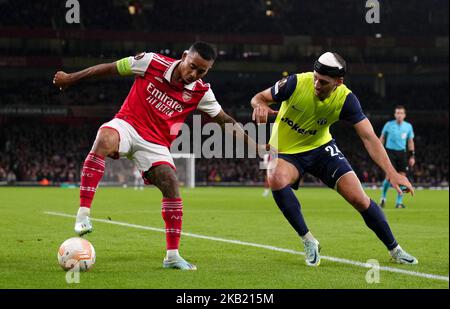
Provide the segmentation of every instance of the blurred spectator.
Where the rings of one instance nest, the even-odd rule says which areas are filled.
[[[295,34],[312,34],[322,36],[355,35],[379,32],[401,35],[436,33],[442,35],[448,35],[448,0],[432,0],[426,1],[410,0],[407,5],[400,1],[384,1],[380,7],[382,22],[378,24],[370,24],[365,21],[366,8],[365,3],[348,0],[320,2],[312,0],[295,1],[273,0],[269,2],[258,0],[201,0],[191,1],[169,0],[136,1],[139,5],[139,9],[133,16],[129,10],[129,1],[118,1],[108,0],[97,2],[86,0],[79,0],[81,11],[81,24],[67,24],[65,20],[65,1],[53,0],[39,1],[17,0],[5,0],[0,3],[0,26],[37,27],[60,29],[123,30],[185,32],[188,24],[189,31],[199,33],[222,33]],[[334,21],[330,24],[323,20]]]
[[[57,184],[65,182],[76,183],[80,180],[80,168],[95,136],[97,127],[92,125],[83,125],[71,126],[51,124],[42,124],[30,122],[26,125],[17,124],[5,126],[0,133],[0,181],[6,181],[10,183],[17,181],[34,181],[38,182],[46,179],[52,184]],[[414,182],[427,183],[435,185],[448,183],[448,139],[446,135],[447,128],[436,126],[431,127],[415,124],[417,162],[412,175]],[[259,168],[259,159],[210,159],[198,158],[196,162],[196,180],[203,183],[234,182],[249,184],[262,183],[264,179],[264,173]],[[374,164],[364,149],[353,128],[335,128],[333,135],[336,139],[339,147],[349,160],[358,176],[364,182],[378,182],[384,178],[383,171]],[[123,184],[133,180],[133,164],[125,160],[108,160],[103,180],[110,181]],[[317,183],[321,182],[307,174],[303,181]]]
[[[0,106],[40,106],[44,105],[61,106],[91,105],[116,107],[118,109],[126,98],[133,82],[133,78],[119,78],[87,81],[61,92],[57,89],[47,80],[29,80],[9,81],[0,83],[0,91],[2,95],[0,99]],[[399,104],[407,105],[408,110],[448,110],[449,102],[449,93],[448,82],[441,82],[430,84],[426,87],[422,84],[409,82],[395,85],[387,84],[386,97],[382,97],[374,92],[367,84],[356,83],[351,80],[347,84],[360,101],[364,110],[384,110],[389,111]],[[208,80],[220,104],[228,111],[249,110],[249,103],[253,95],[261,90],[272,86],[278,77],[274,77],[272,81],[258,82],[250,78],[242,79],[237,78],[235,81],[225,80],[215,77]],[[22,90],[25,82],[28,86],[26,91]]]

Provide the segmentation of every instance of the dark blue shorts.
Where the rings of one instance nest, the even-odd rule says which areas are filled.
[[[298,190],[300,179],[305,173],[308,173],[318,178],[330,188],[334,189],[337,181],[341,176],[353,170],[348,161],[338,148],[334,139],[328,143],[310,151],[294,154],[278,154],[278,158],[282,159],[294,165],[298,170],[300,174],[300,178],[295,184],[291,185],[292,189]]]

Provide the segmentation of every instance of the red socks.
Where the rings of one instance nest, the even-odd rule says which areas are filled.
[[[85,207],[90,208],[97,188],[100,181],[103,176],[105,167],[105,159],[103,156],[90,152],[83,164],[80,189],[80,207]],[[165,222],[167,250],[171,250],[178,249],[180,240],[182,226],[183,204],[181,198],[162,198],[162,216]]]
[[[165,222],[165,223],[167,250],[179,249],[180,236],[181,234],[182,224],[183,206],[181,198],[162,198],[162,216]]]
[[[80,195],[80,207],[85,207],[90,208],[92,203],[93,198],[97,188],[100,181],[103,176],[105,167],[105,159],[103,156],[90,152],[84,162],[81,176]]]

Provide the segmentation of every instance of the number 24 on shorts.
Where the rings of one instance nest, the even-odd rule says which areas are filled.
[[[325,150],[330,153],[331,158],[332,157],[337,156],[339,156],[340,153],[342,155],[341,151],[338,149],[337,145],[333,145],[331,146],[332,145],[325,147]],[[339,157],[339,159],[343,159],[343,157]]]

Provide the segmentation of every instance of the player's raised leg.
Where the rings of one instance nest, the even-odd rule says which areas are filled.
[[[337,190],[355,209],[359,211],[366,224],[377,236],[385,245],[394,261],[403,264],[417,264],[418,260],[413,256],[404,251],[397,242],[392,232],[385,216],[383,212],[379,206],[365,194],[360,182],[354,172],[348,172],[339,178],[337,182]]]
[[[105,167],[105,156],[111,156],[118,152],[119,144],[119,135],[116,130],[108,128],[100,128],[93,146],[90,153],[87,156],[84,162],[81,174],[80,195],[80,207],[77,214],[75,226],[75,232],[81,236],[92,231],[92,224],[89,218],[90,214],[90,210],[94,196],[100,181],[103,176]]]
[[[317,266],[320,264],[319,243],[309,231],[301,211],[301,207],[299,202],[290,186],[298,181],[301,176],[297,168],[292,164],[282,159],[276,159],[270,163],[268,171],[268,181],[275,201],[285,217],[298,234],[303,240],[305,251],[305,261],[308,266]]]
[[[163,196],[162,203],[162,216],[165,222],[166,239],[167,249],[166,256],[163,262],[163,268],[172,268],[184,270],[197,270],[196,266],[191,264],[182,258],[178,252],[182,227],[183,205],[182,199],[179,190],[179,183],[175,172],[169,165],[163,164],[151,168],[148,172],[145,173],[145,177],[153,183],[161,191]]]

